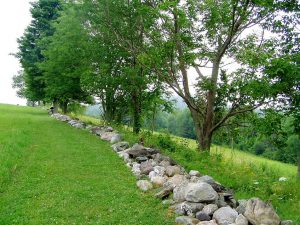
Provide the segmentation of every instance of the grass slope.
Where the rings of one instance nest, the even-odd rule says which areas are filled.
[[[45,111],[33,108],[4,105],[0,105],[0,224],[118,224],[173,224],[174,218],[162,205],[159,200],[140,192],[135,185],[136,181],[130,171],[110,148],[109,144],[102,141],[85,131],[76,129],[47,116]]]
[[[235,190],[235,196],[239,199],[245,198],[258,197],[266,201],[271,202],[275,209],[282,219],[292,219],[295,223],[300,224],[300,181],[296,178],[297,171],[297,167],[293,165],[283,163],[259,157],[249,153],[218,146],[212,146],[211,155],[200,153],[196,150],[196,141],[177,137],[172,137],[164,136],[158,133],[152,135],[147,131],[138,135],[134,135],[130,130],[123,127],[118,127],[124,135],[126,140],[130,140],[131,144],[139,141],[140,137],[144,138],[146,146],[154,146],[158,148],[166,154],[170,156],[187,169],[194,169],[199,170],[202,174],[206,174],[211,176],[224,185]],[[101,120],[85,116],[78,116],[81,120],[95,124],[101,124]],[[278,179],[283,176],[289,180],[285,182],[279,182]]]

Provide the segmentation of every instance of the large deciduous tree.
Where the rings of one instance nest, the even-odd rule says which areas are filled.
[[[233,0],[232,1],[224,0],[215,1],[207,0],[199,1],[193,0],[183,1],[178,0],[174,1],[146,1],[143,8],[148,14],[152,23],[146,32],[148,38],[151,42],[152,47],[144,58],[143,63],[155,69],[161,80],[165,82],[184,100],[192,114],[200,150],[209,150],[213,134],[219,127],[224,126],[231,117],[251,111],[261,106],[277,102],[286,90],[285,86],[278,85],[281,79],[285,79],[288,75],[284,73],[273,76],[267,73],[266,68],[275,61],[271,59],[290,54],[293,50],[293,43],[288,48],[286,44],[295,41],[297,34],[294,29],[297,25],[299,5],[296,1],[287,1]],[[195,84],[191,82],[192,73],[196,74],[197,78]],[[292,90],[297,88],[295,83],[290,82]]]

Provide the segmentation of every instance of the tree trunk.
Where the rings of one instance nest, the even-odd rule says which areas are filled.
[[[62,111],[65,115],[68,111],[68,102],[62,102],[61,108],[62,106]]]
[[[195,127],[196,136],[198,144],[198,147],[200,151],[209,151],[211,146],[212,133],[209,131],[207,132],[206,128],[205,130],[201,119],[202,117],[194,108],[190,107],[189,108],[191,112]]]
[[[55,99],[53,101],[53,106],[54,110],[53,108],[53,113],[57,113],[58,111],[58,101],[59,100]]]
[[[141,126],[141,104],[140,99],[138,95],[139,95],[137,90],[136,89],[133,93],[132,97],[133,107],[133,132],[137,134],[140,132]]]

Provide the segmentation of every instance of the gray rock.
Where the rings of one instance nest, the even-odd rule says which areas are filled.
[[[140,163],[144,162],[148,160],[148,158],[144,156],[140,156],[135,158],[138,163]]]
[[[207,175],[203,175],[205,176],[201,176],[198,181],[199,182],[204,182],[210,184],[216,183],[215,182],[215,180],[211,177]]]
[[[196,213],[196,218],[201,221],[210,221],[211,219],[209,215],[202,211]]]
[[[281,221],[280,225],[293,225],[294,224],[292,220],[283,220],[285,221]]]
[[[158,198],[163,199],[169,197],[169,196],[172,192],[172,188],[168,187],[163,187],[159,192],[155,194],[155,197]],[[175,202],[174,199],[173,201]]]
[[[241,214],[239,214],[236,219],[235,222],[236,225],[248,225],[248,221],[246,217]]]
[[[111,146],[112,147],[114,151],[118,152],[123,151],[129,148],[129,143],[127,142],[119,142]]]
[[[144,161],[146,162],[142,162],[140,168],[141,174],[148,175],[152,170],[153,172],[153,167],[151,162],[149,161]]]
[[[139,164],[135,162],[132,164],[132,172],[133,172],[135,176],[139,177],[141,174],[140,168],[140,164]]]
[[[202,221],[197,224],[198,225],[218,225],[215,220],[212,220],[208,221]]]
[[[151,155],[144,146],[138,144],[134,144],[131,148],[132,149],[127,150],[127,152],[131,158],[135,158],[143,156],[148,157],[152,156]]]
[[[177,217],[175,220],[176,224],[185,225],[194,225],[198,223],[200,221],[192,217],[186,216],[180,216],[181,217]]]
[[[264,224],[265,225],[279,225],[280,223],[280,219],[272,207],[272,206],[264,202],[258,198],[253,198],[249,200],[248,200],[246,208],[244,215],[248,220],[250,222],[254,225]]]
[[[112,144],[117,143],[121,141],[122,141],[122,136],[121,135],[117,133],[118,134],[113,135],[110,141]]]
[[[186,201],[182,203],[182,208],[185,210],[186,214],[186,215],[193,216],[198,212],[202,210],[204,206],[202,203],[198,203],[188,202]]]
[[[214,190],[209,184],[202,182],[200,183],[189,183],[187,187],[186,192],[185,198],[187,201],[194,202],[207,202],[214,201],[218,198],[218,194]]]
[[[186,182],[184,182],[174,188],[173,193],[173,198],[175,202],[181,202],[185,201],[185,199],[187,188],[188,183]]]
[[[196,176],[190,176],[190,182],[195,183],[199,182],[200,177]]]
[[[167,166],[166,169],[166,175],[170,177],[174,176],[174,175],[182,173],[181,172],[181,168],[178,166]]]
[[[115,130],[113,128],[108,126],[109,127],[104,127],[104,129],[102,129],[106,132],[113,132]]]
[[[182,184],[183,183],[187,183],[187,180],[185,176],[183,175],[176,175],[178,174],[174,175],[173,177],[169,178],[167,182],[166,183],[167,186],[170,186],[174,188]]]
[[[235,210],[229,207],[224,207],[220,208],[214,212],[213,217],[219,225],[227,225],[235,222],[236,218],[237,218],[238,214]]]
[[[164,160],[160,162],[159,165],[159,166],[166,167],[171,166],[171,165],[170,161],[166,160]]]
[[[124,161],[129,163],[130,161],[129,155],[125,152],[123,151],[119,152],[118,151],[118,155],[122,158],[125,160]]]
[[[138,188],[145,192],[151,190],[153,187],[151,183],[149,181],[145,180],[141,180],[137,181],[137,184]]]
[[[189,173],[190,176],[193,176],[200,177],[200,172],[195,170],[191,170]]]
[[[247,200],[243,199],[239,200],[238,201],[239,205],[236,209],[239,214],[244,214],[246,210]]]
[[[215,204],[209,204],[205,206],[204,205],[203,212],[205,212],[207,215],[212,216],[214,212],[218,209],[218,206]]]
[[[164,176],[165,174],[166,169],[164,167],[160,166],[155,166],[154,169],[155,174],[157,174],[157,176]]]
[[[91,133],[95,134],[99,136],[101,136],[102,133],[104,133],[103,129],[99,127],[95,127],[91,129]]]

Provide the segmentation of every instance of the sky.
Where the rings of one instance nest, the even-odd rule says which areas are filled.
[[[12,78],[21,68],[18,61],[15,57],[10,55],[10,53],[16,53],[18,49],[17,40],[23,33],[25,29],[29,24],[31,20],[30,10],[30,3],[33,0],[5,0],[0,2],[0,27],[1,31],[0,40],[0,103],[4,103],[26,105],[26,100],[18,98],[16,95],[16,91],[12,88]]]

